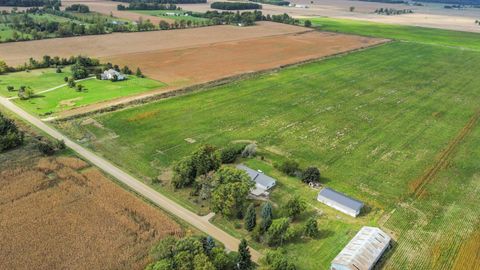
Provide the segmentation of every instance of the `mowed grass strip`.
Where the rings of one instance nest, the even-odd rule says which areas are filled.
[[[329,179],[328,185],[380,208],[394,207],[397,200],[408,193],[408,182],[417,177],[430,165],[437,153],[441,151],[469,119],[478,106],[478,89],[480,82],[476,74],[480,64],[480,53],[418,44],[397,42],[345,56],[283,70],[279,72],[244,81],[233,83],[206,91],[100,116],[96,118],[106,128],[120,137],[114,139],[91,141],[90,146],[121,166],[140,176],[157,177],[160,168],[165,168],[203,143],[207,143],[221,146],[236,140],[256,140],[260,147],[297,160],[303,165],[315,165],[321,168],[325,177]],[[78,126],[66,131],[82,139],[88,132],[97,133],[94,125]],[[185,138],[194,138],[197,144],[186,143]]]
[[[163,87],[166,84],[147,78],[139,78],[130,74],[127,80],[123,81],[112,82],[108,80],[98,80],[94,78],[76,83],[83,85],[85,89],[80,92],[76,91],[75,88],[70,88],[66,86],[53,91],[39,94],[28,100],[22,100],[16,99],[15,102],[30,112],[35,114],[42,115],[59,112],[73,108],[113,99],[136,94]]]
[[[411,26],[396,25],[345,19],[323,18],[313,18],[309,19],[313,26],[320,30],[354,34],[373,37],[389,38],[399,40],[444,46],[449,46],[480,51],[480,34],[476,33],[455,31]]]
[[[38,69],[27,71],[9,73],[0,75],[0,95],[4,97],[13,97],[18,95],[17,91],[21,85],[22,86],[30,87],[34,92],[38,92],[50,89],[56,87],[60,85],[65,84],[64,77],[71,77],[70,68],[66,68],[62,69],[62,73],[57,73],[55,68]],[[8,86],[13,86],[16,91],[9,92],[7,89]]]

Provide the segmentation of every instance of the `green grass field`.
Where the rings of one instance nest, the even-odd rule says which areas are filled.
[[[188,21],[189,20],[193,22],[207,22],[210,20],[209,19],[190,16],[185,16],[186,12],[178,10],[132,10],[132,13],[133,12],[146,15],[156,16],[162,18],[169,19],[177,21],[184,20]],[[180,14],[181,16],[168,15],[165,13],[171,13]]]
[[[78,83],[84,86],[84,90],[80,92],[66,86],[50,92],[42,93],[37,94],[35,97],[28,100],[22,100],[16,99],[15,102],[30,112],[39,115],[44,115],[59,112],[73,108],[91,104],[117,98],[136,94],[163,87],[166,84],[146,78],[140,78],[130,75],[127,80],[115,82],[92,79],[83,81]]]
[[[390,212],[409,197],[409,184],[434,162],[435,158],[452,140],[478,108],[480,80],[476,75],[480,65],[480,52],[409,42],[395,42],[367,50],[287,69],[252,79],[232,83],[206,91],[161,101],[138,107],[94,117],[101,125],[80,125],[81,119],[61,126],[76,139],[91,138],[85,144],[136,175],[145,178],[156,178],[160,171],[202,144],[207,143],[221,146],[236,140],[249,140],[256,141],[269,161],[276,161],[288,158],[296,159],[304,166],[315,165],[320,167],[327,185],[364,201],[371,210],[365,217],[354,220],[322,206],[314,201],[315,191],[291,182],[296,180],[282,177],[269,164],[262,162],[251,164],[277,177],[280,183],[279,187],[273,194],[273,201],[282,201],[282,195],[298,193],[308,197],[312,207],[320,208],[325,213],[320,219],[321,229],[327,232],[325,237],[313,241],[293,243],[287,246],[288,253],[301,269],[310,269],[319,262],[315,269],[328,269],[329,263],[363,224],[377,225],[380,214]],[[397,261],[408,265],[419,265],[421,269],[431,269],[415,262],[429,258],[394,251],[387,265],[396,268],[390,261]],[[385,226],[402,235],[400,228],[388,225],[396,218],[394,214]],[[218,222],[229,232],[234,230],[232,222]],[[398,225],[410,215],[399,210]],[[186,143],[185,138],[194,138],[197,144]],[[440,197],[432,203],[442,204],[444,198]],[[429,245],[432,239],[426,238],[422,245]],[[442,228],[435,224],[431,224],[433,230]],[[456,254],[454,249],[447,249],[452,255]],[[192,205],[185,197],[184,204]]]
[[[56,73],[56,68],[47,68],[45,69],[37,69],[28,71],[17,72],[0,75],[0,95],[6,97],[12,97],[17,96],[17,91],[12,92],[7,91],[7,86],[13,86],[17,90],[21,86],[30,87],[34,92],[38,92],[46,90],[64,84],[64,77],[71,77],[70,68],[64,68],[61,73]]]
[[[409,26],[386,24],[370,22],[343,19],[323,18],[315,18],[309,19],[314,27],[321,30],[354,34],[375,37],[387,38],[434,45],[449,46],[457,47],[480,51],[480,34],[476,33],[464,32]]]

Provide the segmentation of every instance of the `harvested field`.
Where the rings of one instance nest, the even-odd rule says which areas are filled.
[[[40,40],[35,41],[0,44],[0,58],[13,66],[23,64],[31,57],[39,59],[45,55],[67,57],[80,54],[92,57],[110,57],[121,54],[145,52],[154,50],[188,48],[215,43],[222,42],[234,41],[301,32],[305,31],[305,28],[296,26],[266,22],[262,22],[255,26],[251,27],[238,27],[226,25],[178,30],[128,33],[116,33],[107,35],[87,36],[56,39]]]
[[[163,213],[130,194],[114,184],[99,171],[81,160],[71,157],[46,158],[29,156],[31,152],[19,149],[0,156],[0,213],[2,218],[0,222],[1,237],[0,242],[0,269],[143,269],[148,262],[148,251],[155,242],[167,235],[182,235],[182,229],[178,224]]]
[[[245,40],[220,43],[192,48],[176,50],[162,50],[106,57],[106,60],[123,65],[127,65],[131,63],[137,63],[148,76],[171,85],[188,85],[202,83],[249,72],[274,68],[289,64],[295,63],[370,46],[387,41],[383,39],[375,39],[357,36],[337,34],[322,32],[310,31],[307,32]]]

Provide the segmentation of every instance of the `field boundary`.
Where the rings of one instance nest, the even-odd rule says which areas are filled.
[[[469,120],[466,124],[459,132],[449,143],[445,149],[437,155],[436,162],[431,166],[418,178],[414,180],[409,183],[409,189],[414,198],[419,198],[423,196],[426,192],[425,188],[435,177],[439,171],[447,166],[452,155],[464,138],[469,135],[480,119],[480,109],[477,109],[473,116],[471,116]]]
[[[298,62],[287,64],[272,68],[225,77],[220,79],[204,83],[197,84],[179,88],[174,88],[169,91],[157,93],[147,93],[139,95],[138,98],[116,104],[111,104],[115,102],[115,100],[110,100],[106,106],[86,112],[82,112],[70,115],[63,116],[48,120],[52,120],[61,122],[93,115],[98,114],[106,113],[138,106],[164,99],[185,95],[196,92],[206,91],[213,87],[216,87],[242,80],[249,79],[283,70],[283,69],[300,66],[306,64],[314,63],[347,55],[351,53],[363,51],[385,45],[395,41],[389,39],[382,39],[379,43],[374,45],[361,47],[351,50],[320,57],[310,59]],[[79,111],[83,108],[81,107],[74,109]],[[69,110],[63,113],[68,114]]]

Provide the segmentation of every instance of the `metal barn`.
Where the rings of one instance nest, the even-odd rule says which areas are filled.
[[[341,193],[329,188],[324,188],[318,193],[317,200],[348,215],[355,217],[359,215],[364,204],[361,202],[351,198]]]

